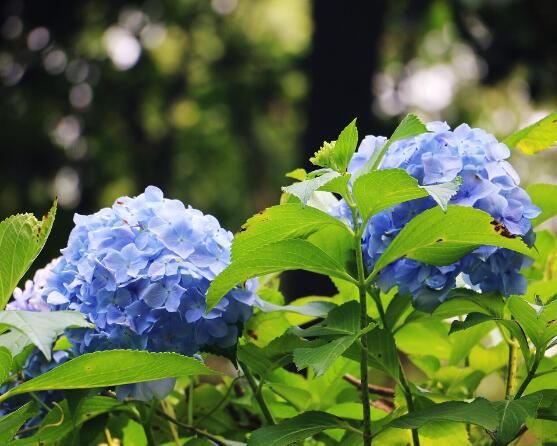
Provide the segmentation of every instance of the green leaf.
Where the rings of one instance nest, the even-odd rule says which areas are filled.
[[[29,402],[15,411],[0,418],[0,444],[4,445],[8,445],[13,438],[24,423],[38,413],[38,412],[33,402]]]
[[[403,169],[385,169],[373,171],[359,177],[353,184],[353,192],[354,198],[362,216],[362,220],[366,221],[374,215],[397,204],[416,199],[425,197],[428,195],[427,191],[421,188],[416,180]]]
[[[298,203],[289,203],[270,207],[248,219],[239,233],[235,235],[231,250],[232,261],[242,256],[249,256],[250,252],[270,243],[291,239],[305,239],[323,228],[331,226],[350,235],[350,229],[343,223],[326,213],[311,207],[303,207]]]
[[[557,201],[555,198],[557,195],[557,185],[553,184],[532,184],[527,187],[526,190],[535,205],[537,205],[542,211],[539,216],[532,220],[533,227],[537,226],[551,218],[557,215]]]
[[[523,330],[516,320],[509,320],[481,313],[471,312],[473,313],[468,314],[464,321],[453,321],[449,334],[468,329],[487,322],[494,321],[501,327],[506,328],[510,333],[510,334],[518,340],[523,356],[528,365],[530,361],[530,350],[528,341]]]
[[[516,132],[506,138],[503,142],[511,149],[516,147],[526,154],[531,155],[555,146],[557,139],[557,112],[553,112],[535,123]]]
[[[544,346],[543,332],[545,327],[543,321],[539,319],[535,309],[527,302],[518,296],[511,296],[508,301],[507,305],[512,315],[518,322],[525,332],[535,345],[539,348]]]
[[[334,143],[329,143],[325,142],[321,149],[309,160],[315,165],[333,169],[341,173],[345,172],[352,157],[356,149],[358,141],[358,133],[356,125],[356,118],[344,128],[337,139]]]
[[[450,205],[445,213],[438,206],[425,211],[409,222],[387,248],[376,263],[370,278],[374,278],[385,266],[403,257],[438,266],[448,265],[455,262],[465,255],[484,245],[495,246],[512,250],[531,256],[532,252],[520,238],[512,238],[506,237],[498,226],[493,224],[494,220],[490,215],[480,210],[467,207]]]
[[[297,197],[304,207],[308,202],[316,191],[334,179],[340,177],[340,173],[331,170],[315,178],[304,180],[282,188],[283,192],[291,194]]]
[[[316,434],[328,429],[353,429],[348,423],[333,415],[324,412],[310,411],[286,420],[276,425],[268,426],[263,427],[254,431],[248,443],[248,446],[286,446],[303,440]]]
[[[31,392],[46,390],[95,388],[111,386],[192,375],[217,375],[218,373],[208,368],[200,362],[192,358],[173,353],[152,353],[143,351],[123,350],[111,350],[85,354],[69,361],[37,377],[23,383],[0,396],[0,402],[15,395]]]
[[[283,271],[301,269],[347,280],[354,281],[341,264],[315,245],[305,240],[291,239],[265,245],[256,250],[245,254],[235,260],[213,280],[207,293],[206,300],[207,311],[211,310],[230,289],[250,278]]]
[[[461,183],[461,178],[457,177],[451,181],[446,183],[431,185],[421,186],[435,201],[443,210],[443,211],[447,211],[449,201],[457,192]]]
[[[238,361],[246,364],[261,377],[265,377],[270,373],[278,368],[288,364],[293,361],[292,353],[295,349],[304,347],[308,342],[296,336],[287,333],[270,342],[267,346],[260,348],[253,344],[243,344],[238,347]]]
[[[425,186],[420,186],[417,180],[411,176],[403,169],[385,169],[372,171],[357,178],[353,185],[353,193],[364,222],[376,214],[395,205],[408,201],[425,197],[429,195],[446,211],[450,199],[456,192],[460,183],[460,179],[456,179],[451,182],[437,185]]]
[[[50,233],[55,217],[57,204],[55,201],[48,214],[40,221],[31,214],[18,214],[7,218],[0,223],[0,266],[0,310],[4,309],[18,283],[29,268],[42,249]]]
[[[19,355],[23,353],[29,347],[33,345],[28,336],[21,332],[17,330],[13,330],[0,336],[0,348],[4,347],[9,351],[14,359]]]
[[[482,398],[477,398],[469,403],[458,401],[450,401],[432,405],[412,412],[402,416],[390,422],[387,426],[403,429],[417,429],[432,421],[452,421],[472,424],[480,426],[492,431],[496,429],[499,424],[499,418],[497,412],[490,402]]]
[[[44,355],[49,362],[51,358],[51,348],[57,337],[61,335],[65,328],[73,327],[88,328],[95,326],[86,320],[84,315],[78,312],[74,311],[39,312],[12,310],[12,311],[0,311],[0,323],[8,325],[16,329],[26,335],[39,349]]]
[[[10,372],[12,369],[12,356],[9,350],[5,347],[0,347],[0,386],[6,381],[9,376]]]
[[[376,150],[364,166],[357,171],[353,176],[356,178],[373,170],[378,169],[382,160],[388,149],[394,142],[416,136],[423,133],[427,133],[428,130],[424,123],[414,114],[408,114],[399,124],[393,133],[391,137],[386,143],[381,150]]]
[[[311,348],[301,348],[294,351],[294,361],[298,369],[301,370],[307,367],[311,367],[314,371],[316,376],[320,376],[324,374],[331,365],[354,343],[356,336],[351,335],[338,338],[326,344]]]
[[[493,434],[495,440],[497,445],[508,445],[515,437],[528,417],[535,417],[542,398],[541,394],[532,394],[516,400],[512,400],[496,401],[491,403],[497,412],[499,420],[497,427]]]

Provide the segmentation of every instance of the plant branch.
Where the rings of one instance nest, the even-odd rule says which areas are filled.
[[[399,362],[399,381],[403,390],[409,413],[414,411],[414,404],[411,390],[406,377],[405,372],[400,361],[400,359],[397,354]],[[378,312],[382,321],[384,329],[391,331],[391,327],[388,326],[385,313],[378,288],[374,287],[370,289],[370,294],[376,304]],[[413,446],[420,446],[419,434],[417,429],[412,429]]]
[[[264,399],[260,388],[251,372],[245,363],[239,363],[242,369],[245,377],[248,383],[265,418],[268,424],[274,425],[275,422],[271,412]]]
[[[173,423],[178,426],[190,431],[198,435],[206,438],[214,442],[220,446],[228,446],[226,442],[223,441],[217,437],[209,433],[194,426],[190,425],[180,422],[167,414],[160,410],[156,410],[157,415]]]
[[[505,395],[506,399],[510,399],[514,394],[517,374],[518,364],[518,352],[519,346],[517,340],[512,336],[508,345],[509,349],[508,362],[506,389]]]
[[[345,192],[345,199],[351,211],[354,229],[354,247],[356,254],[356,258],[358,277],[358,283],[360,306],[360,329],[362,330],[366,328],[368,324],[367,307],[367,294],[365,282],[365,273],[363,259],[363,254],[361,245],[360,226],[356,207],[349,192]],[[371,428],[371,418],[369,398],[368,375],[368,361],[367,338],[364,334],[360,340],[361,347],[360,362],[360,366],[361,384],[360,389],[363,411],[363,446],[370,446],[372,441]]]
[[[518,399],[522,396],[529,384],[531,380],[535,377],[537,369],[543,357],[545,352],[542,350],[536,350],[535,357],[531,367],[528,372],[526,377],[522,383],[519,389],[515,394],[514,399]]]
[[[385,397],[389,398],[393,398],[395,396],[395,392],[393,388],[380,386],[372,383],[368,383],[368,388],[371,393]],[[360,380],[353,376],[349,374],[345,374],[343,377],[344,380],[357,387],[360,388],[362,384]]]

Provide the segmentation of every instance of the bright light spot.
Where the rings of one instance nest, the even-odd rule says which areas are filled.
[[[119,15],[119,23],[125,28],[130,31],[134,33],[138,32],[144,24],[148,19],[145,14],[141,11],[136,9],[124,9]]]
[[[237,8],[238,4],[238,0],[211,0],[211,5],[214,11],[222,15],[226,15],[230,14]]]
[[[79,120],[74,116],[70,115],[65,117],[60,120],[52,132],[52,136],[55,142],[59,145],[66,148],[74,145],[77,141],[81,133],[81,126]]]
[[[103,42],[108,54],[116,68],[120,70],[126,70],[134,66],[137,62],[141,53],[141,46],[137,39],[127,29],[120,27],[110,27],[105,33],[103,37]]]
[[[28,34],[27,41],[27,45],[29,49],[33,51],[37,51],[41,50],[47,46],[50,40],[50,34],[48,30],[44,27],[39,27],[34,29]]]
[[[61,168],[56,175],[53,185],[53,189],[54,195],[58,197],[58,204],[63,207],[73,208],[79,203],[81,192],[80,193],[79,177],[78,173],[72,168],[67,166]]]
[[[79,59],[75,59],[70,62],[67,67],[66,72],[66,77],[71,83],[78,84],[84,82],[87,78],[89,74],[89,65],[84,61]]]
[[[10,40],[17,38],[23,30],[23,24],[20,18],[16,16],[9,16],[6,20],[2,26],[1,32],[3,37]]]
[[[5,86],[13,86],[17,84],[23,75],[25,71],[24,67],[18,63],[14,61],[12,56],[7,53],[0,53],[0,76]]]
[[[450,104],[455,92],[456,82],[455,74],[451,67],[445,64],[440,64],[425,68],[418,68],[400,83],[399,92],[401,99],[405,104],[418,107],[428,112],[437,112],[445,108]]]
[[[61,73],[65,70],[67,63],[67,58],[65,54],[62,50],[54,50],[47,53],[43,60],[43,64],[45,69],[49,74],[56,75]]]
[[[140,35],[143,46],[149,49],[154,49],[159,47],[163,42],[167,34],[166,29],[163,24],[151,24],[144,27],[141,31]]]
[[[70,103],[76,108],[84,108],[90,105],[93,97],[93,93],[92,89],[89,84],[83,83],[75,86],[71,88],[69,96]]]

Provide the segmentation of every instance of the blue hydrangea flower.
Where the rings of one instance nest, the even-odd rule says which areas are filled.
[[[223,229],[215,218],[190,207],[177,200],[165,199],[160,189],[150,186],[140,195],[134,198],[124,197],[118,199],[111,208],[103,209],[92,215],[75,215],[75,225],[61,259],[49,277],[43,295],[47,302],[59,309],[77,310],[85,314],[96,327],[92,329],[72,329],[66,331],[76,355],[101,350],[120,348],[142,349],[155,352],[170,351],[191,355],[201,350],[212,348],[224,349],[233,346],[237,341],[240,325],[250,317],[256,298],[252,285],[230,291],[209,314],[205,314],[205,296],[211,282],[230,262],[231,233]],[[135,393],[139,397],[143,395],[161,395],[159,388]]]
[[[13,299],[6,307],[7,311],[17,310],[24,311],[47,312],[51,311],[51,307],[40,297],[46,285],[46,279],[49,275],[52,268],[58,263],[59,259],[55,259],[44,268],[37,270],[32,280],[26,281],[24,290],[16,288],[13,293]],[[0,389],[0,395],[17,384],[36,377],[48,371],[70,359],[70,352],[60,350],[52,352],[52,361],[48,361],[38,349],[34,349],[27,358],[22,369],[22,377],[12,376]],[[0,417],[17,409],[29,400],[29,395],[19,395],[0,403]],[[48,405],[63,398],[63,392],[59,391],[38,392],[43,402]],[[42,408],[40,414],[27,422],[24,427],[29,427],[39,423],[46,412]]]
[[[450,204],[474,207],[486,211],[512,234],[522,237],[531,246],[534,242],[531,220],[541,212],[531,201],[528,195],[519,185],[520,180],[516,172],[506,160],[510,155],[509,149],[492,135],[480,129],[473,129],[464,123],[452,131],[445,123],[435,122],[428,124],[429,133],[396,142],[390,146],[379,168],[401,168],[417,179],[420,185],[429,185],[448,182],[459,176],[463,180],[458,193],[450,200]],[[513,294],[525,294],[527,281],[519,274],[520,269],[528,265],[530,261],[526,256],[508,250],[491,247],[482,247],[454,264],[442,267],[427,265],[408,259],[401,259],[386,267],[378,276],[377,283],[384,292],[397,285],[400,293],[411,293],[416,305],[423,309],[431,309],[447,297],[459,274],[471,286],[482,291],[497,291],[506,296]],[[364,232],[363,247],[366,266],[370,272],[376,261],[397,234],[414,216],[436,205],[432,198],[428,197],[397,205],[371,218]],[[384,137],[366,136],[351,161],[348,170],[352,174],[363,166],[375,151],[381,149],[387,141]],[[342,200],[330,213],[338,218],[347,219],[350,211]]]

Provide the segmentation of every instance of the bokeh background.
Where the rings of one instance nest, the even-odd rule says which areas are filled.
[[[277,201],[288,170],[303,165],[324,139],[334,139],[343,126],[356,116],[361,132],[389,135],[403,115],[412,110],[425,120],[443,119],[453,125],[465,121],[503,136],[557,108],[557,2],[553,0],[350,0],[161,0],[131,1],[101,0],[3,0],[0,4],[0,218],[21,211],[45,212],[56,195],[61,205],[53,233],[40,262],[44,263],[66,244],[74,212],[88,213],[111,204],[117,196],[138,194],[149,184],[159,185],[168,194],[218,217],[224,226],[234,231],[253,213]],[[512,155],[524,181],[555,181],[556,154],[550,151],[532,158]]]

